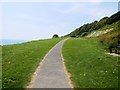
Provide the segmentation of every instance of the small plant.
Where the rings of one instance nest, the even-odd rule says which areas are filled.
[[[88,32],[85,32],[80,35],[83,37],[85,36],[88,35]]]

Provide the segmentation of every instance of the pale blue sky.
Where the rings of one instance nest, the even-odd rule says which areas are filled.
[[[2,4],[2,39],[6,39],[23,40],[33,40],[42,39],[51,38],[53,34],[58,34],[59,36],[67,34],[74,30],[76,28],[86,23],[92,22],[101,18],[105,16],[109,16],[117,12],[118,10],[118,3],[116,2],[74,2],[25,2],[5,2],[3,3]]]

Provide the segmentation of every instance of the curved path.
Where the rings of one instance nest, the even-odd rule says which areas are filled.
[[[45,57],[41,64],[39,69],[38,70],[37,74],[34,81],[32,85],[32,88],[71,88],[69,82],[67,75],[65,73],[64,67],[61,55],[61,52],[62,46],[67,39],[65,39],[61,41],[53,47]]]

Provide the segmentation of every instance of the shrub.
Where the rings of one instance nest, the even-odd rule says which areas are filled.
[[[80,35],[83,37],[85,36],[88,35],[88,32],[85,32]]]
[[[59,38],[59,37],[56,33],[55,35],[54,33],[53,38]]]
[[[75,38],[77,36],[73,35],[71,35],[69,36]]]
[[[105,49],[108,49],[111,45],[113,47],[117,46],[119,41],[120,41],[120,33],[116,30],[114,30],[114,31],[108,34],[103,35],[100,39],[100,43],[105,46]]]

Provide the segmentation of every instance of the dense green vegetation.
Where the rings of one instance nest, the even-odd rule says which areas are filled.
[[[55,39],[43,40],[35,41],[19,44],[14,45],[10,45],[2,46],[2,66],[3,64],[2,69],[3,69],[2,76],[2,87],[5,88],[22,88],[26,86],[30,80],[31,78],[31,76],[39,64],[39,63],[43,58],[48,51],[57,43],[63,38],[57,38],[59,39]]]
[[[106,20],[106,24],[111,24],[116,22],[120,20],[120,11],[114,14]]]
[[[52,38],[57,38],[60,37],[56,34],[54,34]]]
[[[120,44],[120,21],[115,23],[114,24],[108,25],[104,27],[101,29],[99,30],[113,29],[113,30],[108,33],[101,36],[100,37],[100,42],[104,47],[107,51],[108,49],[108,48],[112,46],[113,47],[114,47],[118,44]]]
[[[72,32],[71,32],[69,36],[73,37],[77,37],[84,36],[88,34],[92,31],[98,30],[104,27],[104,26],[112,24],[119,21],[120,19],[120,11],[114,14],[110,17],[105,17],[98,21],[95,21],[91,23],[85,24],[82,26],[76,29]]]
[[[103,46],[99,43],[99,39],[97,38],[86,39],[84,38],[72,38],[74,39],[70,39],[64,43],[62,51],[63,55],[65,64],[68,71],[70,73],[72,82],[74,87],[77,88],[117,88],[118,86],[118,67],[117,63],[118,61],[118,57],[112,56],[105,53],[107,53],[103,48]]]

